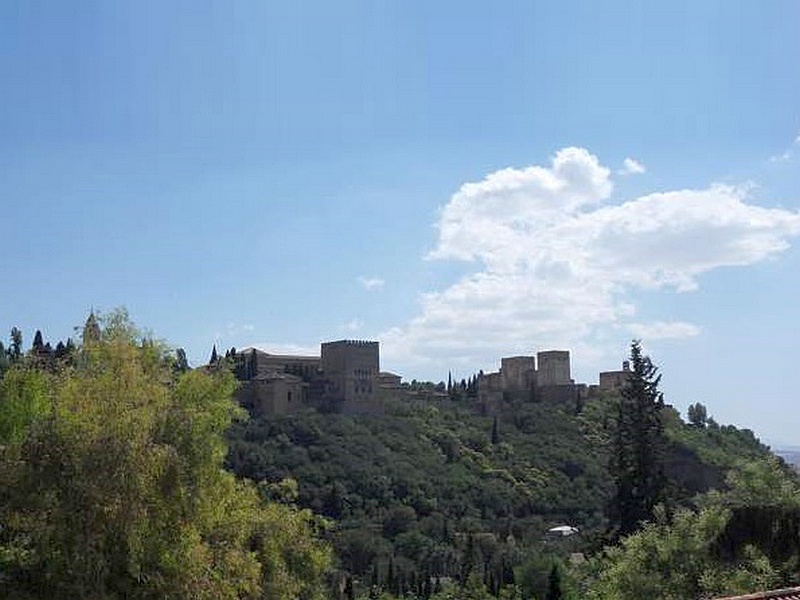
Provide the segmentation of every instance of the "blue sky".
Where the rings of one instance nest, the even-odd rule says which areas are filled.
[[[572,349],[575,379],[596,382],[596,371],[617,368],[632,337],[640,337],[662,371],[667,400],[681,408],[700,400],[719,421],[750,427],[773,443],[797,443],[800,238],[800,5],[793,1],[757,2],[328,2],[11,2],[0,4],[0,166],[2,233],[0,328],[20,326],[29,340],[37,327],[51,340],[68,337],[90,310],[126,306],[136,321],[203,363],[215,341],[222,347],[259,345],[268,350],[315,349],[320,341],[348,337],[381,339],[383,366],[410,378],[438,380],[498,368],[499,357],[559,347]]]

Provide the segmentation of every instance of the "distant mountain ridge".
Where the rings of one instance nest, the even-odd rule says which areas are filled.
[[[773,448],[773,453],[784,459],[788,463],[792,465],[796,468],[800,468],[800,446],[779,446]]]

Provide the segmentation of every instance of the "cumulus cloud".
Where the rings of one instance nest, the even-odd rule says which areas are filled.
[[[352,320],[340,326],[340,330],[348,332],[357,332],[363,328],[363,322],[358,319],[352,319]]]
[[[405,364],[428,363],[446,355],[450,364],[485,364],[485,357],[532,351],[536,347],[557,347],[596,352],[597,345],[622,328],[644,338],[672,338],[696,335],[700,329],[691,323],[660,321],[647,325],[636,321],[636,291],[649,290],[689,291],[698,288],[698,276],[720,267],[751,265],[787,250],[790,239],[800,233],[800,213],[748,203],[749,188],[721,185],[654,193],[616,204],[608,202],[613,190],[610,170],[584,148],[567,148],[557,152],[550,165],[500,170],[475,183],[464,183],[439,212],[437,241],[428,259],[470,261],[476,269],[447,288],[422,295],[419,314],[406,325],[383,333],[385,355]]]
[[[642,174],[646,172],[645,166],[636,160],[629,157],[624,159],[622,168],[617,172],[621,175],[625,175]]]
[[[386,282],[382,278],[374,277],[370,277],[360,276],[357,281],[368,291],[373,291],[377,290],[382,289]]]

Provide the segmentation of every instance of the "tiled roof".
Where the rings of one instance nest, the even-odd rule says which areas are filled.
[[[723,598],[718,598],[714,600],[800,600],[800,587],[782,589],[737,596],[731,596]]]

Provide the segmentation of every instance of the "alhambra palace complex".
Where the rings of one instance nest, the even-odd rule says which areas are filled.
[[[241,384],[236,396],[240,403],[255,412],[266,414],[283,414],[309,407],[323,408],[350,413],[380,413],[385,397],[412,396],[419,393],[412,386],[402,383],[400,375],[380,371],[379,345],[377,341],[342,340],[322,343],[320,356],[274,355],[252,347],[242,351],[231,350],[226,356],[232,363],[234,373]],[[521,356],[502,358],[499,372],[477,375],[477,406],[487,414],[495,411],[503,401],[522,401],[579,402],[622,386],[629,375],[629,364],[624,361],[622,370],[599,373],[599,385],[576,384],[570,375],[570,352],[562,350],[539,351],[536,356]],[[438,389],[438,395],[445,396],[444,391]]]

